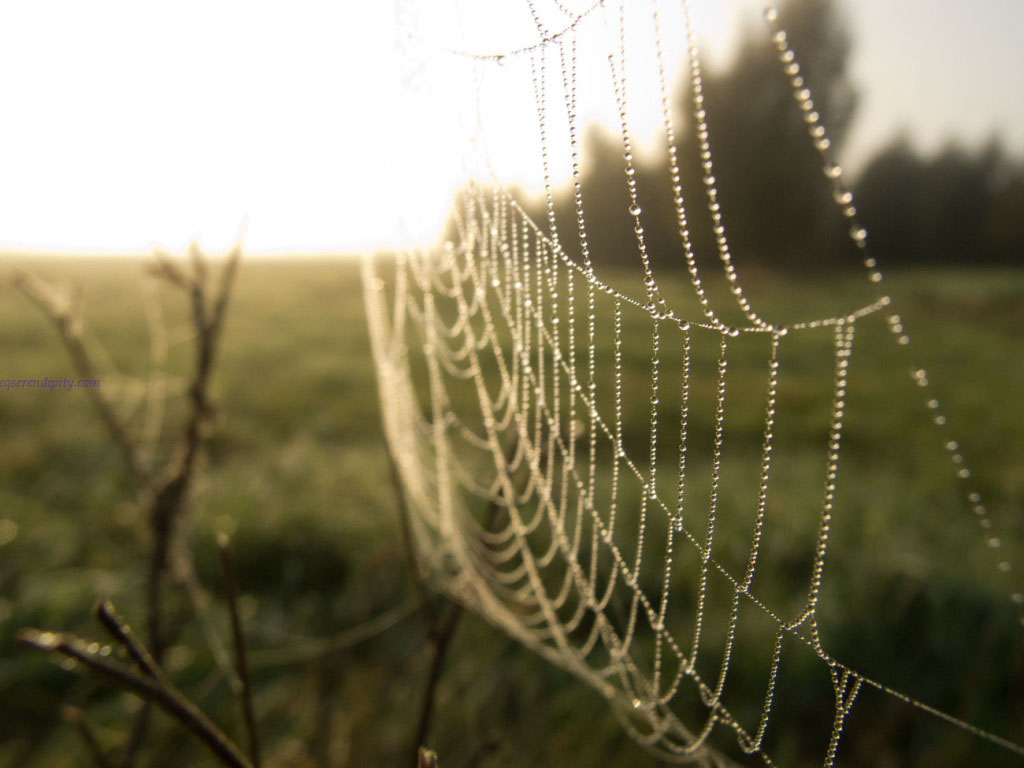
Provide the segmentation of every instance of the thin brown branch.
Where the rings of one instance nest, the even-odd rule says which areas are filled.
[[[134,721],[128,738],[122,748],[119,763],[119,768],[129,768],[132,764],[138,751],[141,747],[148,729],[151,715],[150,703],[145,700]]]
[[[428,739],[438,687],[448,651],[463,612],[462,604],[453,601],[449,603],[445,612],[439,617],[433,609],[419,568],[411,533],[411,514],[394,458],[388,451],[388,457],[399,502],[404,540],[407,556],[414,569],[414,574],[428,621],[428,634],[432,643],[431,661],[422,697],[417,727],[412,747],[414,754],[420,755],[419,751]],[[504,506],[500,497],[490,500],[484,516],[484,530],[490,530],[495,526]],[[505,449],[506,460],[510,460],[517,450],[518,440],[513,440]]]
[[[198,579],[190,549],[178,546],[173,553],[169,565],[169,573],[174,584],[182,589],[187,599],[187,606],[192,618],[197,622],[215,664],[234,691],[239,684],[235,669],[224,640],[219,634],[212,616],[210,605],[213,601]],[[183,614],[186,607],[182,606]]]
[[[239,697],[248,741],[250,758],[254,768],[260,768],[260,751],[258,731],[253,709],[252,696],[252,689],[245,642],[237,604],[238,588],[230,542],[226,534],[221,534],[217,541],[223,586],[230,615],[237,675],[239,682]]]
[[[103,601],[97,606],[96,613],[98,620],[117,641],[121,644],[140,671],[155,679],[160,679],[163,673],[157,663],[142,644],[137,641],[131,628],[116,610],[111,601]]]
[[[432,633],[432,651],[431,662],[421,701],[420,712],[413,746],[414,750],[419,750],[428,739],[436,697],[436,690],[440,680],[448,650],[456,630],[463,611],[461,604],[451,601]]]
[[[193,274],[189,278],[177,266],[164,270],[179,277],[171,279],[188,288],[191,300],[193,321],[196,337],[196,364],[189,390],[189,412],[179,437],[174,455],[160,479],[155,482],[150,513],[150,526],[153,544],[147,579],[147,635],[152,654],[157,663],[161,663],[166,644],[163,629],[163,586],[169,566],[169,555],[177,521],[182,512],[191,483],[199,452],[204,440],[207,423],[212,413],[208,390],[215,359],[216,344],[241,251],[240,247],[234,248],[223,276],[216,301],[217,311],[210,310],[206,290],[208,274],[204,256],[194,243],[189,250]],[[123,766],[129,767],[142,735],[133,740],[134,748],[127,750]],[[146,708],[140,713],[135,733],[145,732]]]
[[[62,708],[62,714],[65,720],[74,727],[79,734],[86,749],[92,759],[99,768],[114,768],[113,764],[96,739],[82,711],[78,708],[69,705]]]
[[[146,582],[146,632],[150,650],[144,658],[126,626],[107,605],[100,607],[100,620],[124,647],[142,672],[155,681],[168,643],[165,636],[163,599],[177,523],[184,509],[212,410],[208,392],[216,355],[217,343],[241,254],[240,244],[231,250],[212,303],[207,291],[208,277],[207,261],[196,243],[191,245],[188,253],[191,264],[191,275],[161,250],[154,253],[155,264],[150,271],[189,293],[196,343],[196,363],[188,391],[188,412],[171,457],[162,469],[148,472],[141,458],[142,450],[130,436],[126,425],[100,387],[86,390],[109,435],[122,455],[132,479],[135,494],[148,511],[152,544]],[[75,297],[23,271],[15,269],[9,282],[30,300],[55,324],[79,378],[96,379],[95,368],[82,340],[82,316]],[[149,706],[145,703],[135,721],[119,762],[122,768],[130,767],[145,735],[149,718]]]
[[[154,546],[147,583],[149,613],[147,624],[149,641],[154,657],[160,662],[163,650],[161,619],[161,603],[162,583],[167,570],[170,545],[175,525],[190,486],[198,454],[204,440],[206,425],[212,413],[208,392],[222,320],[241,253],[240,246],[233,250],[224,271],[214,310],[209,309],[206,291],[207,270],[201,251],[194,244],[190,249],[194,275],[190,283],[194,325],[197,339],[196,365],[189,391],[190,409],[172,462],[155,486],[150,519]]]
[[[205,288],[205,284],[208,274],[206,259],[201,249],[195,240],[189,244],[187,251],[192,267],[194,280]]]
[[[47,652],[55,653],[77,662],[93,673],[159,707],[195,735],[223,764],[232,768],[254,768],[248,759],[228,737],[192,702],[166,680],[141,675],[130,668],[109,658],[109,648],[96,650],[93,644],[75,636],[32,629],[21,629],[17,636],[18,643]]]
[[[183,271],[175,263],[171,255],[159,249],[155,249],[153,255],[155,263],[150,268],[150,273],[162,277],[183,290],[190,291],[191,287],[192,279]]]
[[[403,542],[403,551],[405,555],[409,572],[419,599],[420,606],[430,631],[437,625],[438,617],[425,582],[423,576],[411,529],[411,512],[396,461],[389,447],[385,445],[385,455],[388,462],[392,484],[398,504],[400,528]]]
[[[226,263],[222,270],[216,298],[211,313],[211,323],[215,334],[219,334],[228,301],[236,276],[242,252],[240,243],[234,246],[228,255]]]
[[[79,379],[97,380],[96,370],[82,340],[80,304],[73,295],[60,289],[21,269],[14,269],[9,278],[11,285],[37,306],[40,310],[56,327]],[[85,391],[109,436],[119,451],[132,480],[134,488],[137,494],[145,487],[148,477],[139,456],[138,447],[130,437],[125,425],[100,387],[87,387]]]

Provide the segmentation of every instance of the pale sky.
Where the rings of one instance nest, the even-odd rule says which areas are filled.
[[[469,66],[467,60],[405,41],[394,2],[181,0],[171,4],[127,0],[0,2],[0,251],[14,249],[137,253],[157,246],[178,251],[195,238],[210,251],[225,248],[244,230],[245,248],[254,254],[288,251],[353,251],[434,240],[453,189],[476,168],[465,142],[477,135],[501,179],[537,188],[542,174],[528,58],[512,57],[502,65]],[[1018,82],[1024,71],[1024,4],[1016,0],[928,0],[844,0],[857,42],[851,70],[863,99],[844,162],[853,167],[901,127],[931,150],[954,138],[973,146],[999,131],[1013,150],[1024,155],[1024,102]],[[461,22],[438,1],[406,4],[422,8],[409,22],[423,40],[491,52],[533,40],[535,32],[524,0],[470,2]],[[608,39],[598,12],[580,26],[580,117],[615,119],[604,46]],[[639,30],[628,68],[631,132],[640,144],[657,135],[659,105],[652,46]],[[761,5],[747,0],[691,0],[701,40],[718,60],[726,57],[740,13],[757,16]],[[560,179],[569,169],[559,82],[549,82],[553,173]],[[666,2],[663,18],[670,76],[675,77],[680,49],[678,3]],[[482,93],[484,132],[476,131],[473,92]],[[593,1],[564,2],[583,9]],[[549,79],[560,71],[552,59]]]

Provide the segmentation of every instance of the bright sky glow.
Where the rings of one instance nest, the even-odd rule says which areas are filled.
[[[307,0],[290,4],[200,0],[162,4],[125,0],[40,0],[0,5],[0,249],[137,252],[158,246],[178,251],[194,238],[211,251],[226,247],[243,231],[249,252],[347,252],[434,239],[452,192],[466,175],[464,137],[473,133],[471,70],[433,55],[426,70],[398,55],[401,40],[394,3]],[[847,0],[847,10],[858,43],[852,69],[864,96],[847,160],[853,165],[902,126],[930,149],[955,136],[975,144],[999,129],[1016,151],[1024,151],[1024,107],[1016,80],[1024,69],[1024,49],[1012,38],[1024,25],[1024,5],[1013,0],[978,0],[968,6],[942,0]],[[486,143],[500,177],[536,188],[540,177],[537,122],[525,59],[514,65],[482,67],[484,92],[501,95],[485,103]],[[497,24],[466,17],[461,28],[490,30],[469,37],[481,51],[531,39],[532,23],[521,0],[466,5],[487,9]],[[716,59],[726,57],[739,12],[756,17],[760,4],[744,0],[694,0],[695,22]],[[603,53],[581,45],[580,117],[614,119]],[[632,132],[642,144],[657,128],[657,85],[641,74],[631,81]],[[459,41],[460,31],[432,2],[419,4],[433,15],[415,20],[424,37],[441,43]],[[555,143],[555,177],[567,173],[567,156]],[[651,67],[650,46],[640,45],[635,67]],[[674,73],[680,41],[670,40],[670,72]],[[668,9],[664,28],[678,31],[677,20]],[[558,135],[557,116],[548,129]]]

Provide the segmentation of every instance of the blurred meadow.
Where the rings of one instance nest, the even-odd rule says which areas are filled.
[[[690,61],[667,62],[675,148],[669,153],[652,54],[654,41],[633,40],[629,107],[657,120],[624,143],[626,110],[608,90],[604,110],[574,113],[550,38],[543,36],[547,96],[538,98],[536,59],[495,53],[448,78],[448,54],[396,51],[417,32],[373,5],[322,3],[321,16],[191,2],[174,14],[137,19],[130,35],[92,9],[7,17],[9,69],[40,74],[0,84],[10,109],[0,163],[7,170],[3,243],[122,254],[150,242],[182,242],[181,233],[235,232],[242,211],[253,220],[242,244],[263,256],[241,261],[209,385],[214,414],[180,524],[163,614],[172,631],[163,664],[171,680],[236,741],[245,739],[231,672],[231,628],[218,567],[218,535],[231,536],[266,767],[410,766],[434,642],[403,539],[399,503],[383,435],[358,257],[307,255],[457,238],[459,222],[442,214],[471,154],[454,128],[465,108],[503,168],[505,188],[532,221],[559,228],[564,255],[584,264],[570,164],[578,160],[589,255],[600,278],[633,297],[644,295],[635,227],[640,224],[661,291],[686,320],[701,317],[682,263],[674,183],[684,189],[690,216],[685,226],[716,310],[741,325],[719,263],[718,202],[745,293],[761,316],[781,324],[841,315],[889,294],[893,306],[857,320],[829,551],[818,614],[825,648],[856,671],[957,719],[953,724],[866,685],[846,721],[837,764],[880,768],[1019,765],[1018,754],[971,734],[963,722],[1024,745],[1024,159],[1012,109],[986,134],[978,128],[986,99],[1013,106],[1006,68],[983,56],[1007,5],[923,19],[916,4],[788,0],[779,3],[784,57],[766,28],[739,21],[728,53],[711,42],[697,107]],[[0,389],[0,768],[83,768],[96,765],[63,708],[84,711],[103,754],[120,751],[140,706],[136,698],[15,642],[18,629],[32,626],[101,640],[94,608],[109,598],[144,638],[151,539],[147,509],[83,390]],[[158,461],[171,455],[186,417],[196,335],[188,299],[138,258],[30,258],[21,250],[0,260],[0,379],[78,377],[51,321],[4,279],[12,266],[79,291],[88,348],[103,390]],[[663,766],[631,738],[601,695],[467,611],[456,629],[439,679],[428,742],[445,766]],[[779,343],[779,396],[766,531],[752,593],[783,616],[804,606],[821,513],[833,379],[833,330],[794,331]],[[716,558],[737,573],[747,564],[765,422],[766,334],[744,334],[730,343]],[[788,639],[765,746],[779,767],[821,766],[835,711],[828,666]],[[720,334],[694,330],[688,524],[706,525]],[[651,314],[627,304],[623,314],[623,445],[640,466],[650,454]],[[729,707],[746,726],[760,717],[776,625],[742,617],[727,694]],[[671,327],[664,334],[658,458],[658,493],[675,498],[682,345]],[[209,753],[168,716],[156,711],[134,764],[159,768],[214,765]],[[699,557],[689,548],[672,575],[671,630],[688,643]],[[864,83],[850,69],[855,30],[873,26],[897,54]],[[597,301],[599,403],[611,408],[614,371],[612,302]],[[730,601],[728,586],[711,579],[706,647],[720,649]],[[635,544],[641,485],[623,479],[618,544]],[[579,94],[608,77],[608,51],[580,45]],[[452,383],[453,410],[480,416],[472,382]],[[711,743],[742,765],[762,765],[719,728]],[[687,725],[708,715],[690,689],[672,703]],[[869,22],[868,6],[901,7],[906,27]],[[870,99],[881,91],[918,118],[900,133],[897,113]],[[666,42],[690,49],[681,18],[665,17]],[[646,531],[651,550],[666,541],[667,519],[651,514]],[[481,126],[479,66],[498,110]],[[647,556],[640,587],[654,595],[664,575]],[[153,369],[152,327],[166,331],[167,358]],[[949,44],[917,28],[950,17]],[[440,59],[435,92],[414,85]],[[611,485],[608,456],[598,461],[599,491]],[[954,49],[959,80],[937,67]],[[705,165],[705,129],[714,145],[714,174]],[[980,492],[988,512],[976,515],[966,493]],[[932,383],[926,397],[911,374],[922,369]],[[869,108],[866,129],[855,116],[862,94]],[[866,281],[876,258],[885,283]],[[536,33],[519,0],[508,5]],[[392,276],[392,255],[383,253],[381,275]],[[990,71],[971,83],[971,62]],[[540,4],[561,20],[562,2]],[[57,46],[51,16],[63,21]],[[429,596],[439,615],[447,598]]]
[[[185,523],[200,584],[212,596],[199,622],[176,589],[168,611],[182,620],[166,664],[173,680],[231,734],[237,732],[236,702],[208,647],[230,643],[216,567],[215,535],[224,530],[233,536],[267,765],[406,765],[428,661],[426,631],[403,554],[395,493],[385,456],[357,260],[242,262],[212,388],[217,415]],[[1023,275],[1018,269],[960,269],[894,272],[886,282],[914,342],[909,352],[893,344],[881,315],[858,323],[834,534],[822,607],[822,626],[835,655],[874,678],[1017,742],[1024,740],[1024,649],[1009,592],[1020,588],[1020,572],[1000,574],[988,537],[1002,537],[998,560],[1024,563],[1024,436]],[[63,703],[84,707],[105,747],[118,744],[137,702],[13,644],[15,629],[35,625],[99,636],[90,614],[98,597],[111,597],[129,621],[141,625],[146,538],[138,507],[131,502],[120,461],[82,393],[21,389],[0,397],[0,766],[89,766],[73,730],[58,717]],[[658,765],[621,730],[605,701],[582,684],[468,614],[455,635],[438,693],[431,743],[447,765]],[[825,423],[819,409],[828,392],[815,373],[828,370],[828,330],[783,347],[778,481],[769,500],[772,523],[782,535],[767,545],[764,566],[780,594],[798,590],[810,564],[814,512],[819,506]],[[844,737],[842,753],[846,765],[1006,765],[1008,755],[893,699],[864,693]],[[148,351],[142,261],[35,261],[28,266],[43,278],[81,285],[89,342],[102,342],[117,369],[131,376],[146,372]],[[74,375],[56,335],[44,317],[13,289],[0,291],[0,339],[5,377]],[[773,740],[782,765],[817,765],[827,740],[830,708],[814,709],[822,682],[798,661],[777,700]],[[811,317],[827,314],[847,286],[834,276],[761,274],[756,282],[764,314]],[[997,526],[979,529],[909,371],[911,364],[926,367]],[[738,480],[756,469],[762,402],[731,401],[727,437],[733,450],[723,483],[723,509],[743,509],[750,489]],[[146,766],[206,765],[210,758],[176,725],[160,714],[140,756]],[[626,374],[642,382],[649,369],[649,327],[626,325]],[[643,450],[647,394],[626,401],[626,444]],[[186,321],[184,301],[162,288],[157,291],[171,334]],[[757,393],[762,385],[737,373],[734,391]],[[172,351],[167,368],[183,374],[191,362]],[[99,371],[103,388],[118,385],[110,370]],[[751,643],[771,641],[752,629]],[[743,371],[743,350],[730,363]]]

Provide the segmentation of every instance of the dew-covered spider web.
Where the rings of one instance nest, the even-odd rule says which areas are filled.
[[[793,748],[778,737],[780,719],[803,718],[822,765],[836,764],[845,730],[862,703],[864,721],[895,706],[965,735],[1011,763],[1024,755],[1022,746],[850,663],[834,648],[821,616],[841,612],[842,591],[830,591],[830,553],[841,517],[843,484],[862,482],[843,475],[844,429],[850,414],[858,334],[870,322],[902,348],[911,341],[891,301],[804,74],[776,10],[764,11],[765,30],[822,167],[822,195],[831,195],[849,236],[850,253],[867,271],[865,298],[829,314],[782,320],[760,311],[734,260],[728,236],[729,211],[719,200],[694,11],[687,2],[580,3],[516,1],[530,33],[520,44],[491,48],[481,4],[467,3],[437,30],[406,18],[402,41],[416,55],[441,60],[472,94],[460,119],[467,135],[468,171],[451,209],[448,231],[437,245],[365,261],[364,286],[385,430],[405,494],[419,566],[441,589],[604,696],[635,739],[672,763],[782,765]],[[622,224],[634,233],[617,270],[593,261],[581,146],[581,92],[597,83],[619,119]],[[548,216],[532,218],[489,161],[488,110],[518,89],[532,98]],[[663,187],[675,220],[674,271],[661,269],[667,256],[649,252],[629,103],[633,93],[655,94],[659,141],[669,161]],[[987,521],[987,510],[924,369],[913,366],[910,375],[921,391],[969,510]],[[672,45],[681,53],[688,98],[686,126],[677,125],[669,93]],[[567,168],[576,216],[571,228],[555,216],[554,191],[557,167]],[[683,189],[678,135],[686,131],[703,172],[699,188]],[[1013,565],[990,524],[984,526],[996,578],[1013,578]],[[690,225],[701,216],[714,234],[714,253],[697,253]],[[816,408],[796,409],[806,379],[818,382]],[[813,462],[788,462],[794,441],[813,444]],[[795,679],[816,679],[818,698],[797,701]],[[643,39],[649,71],[638,75],[631,43]],[[634,88],[638,76],[655,84],[649,91]]]

